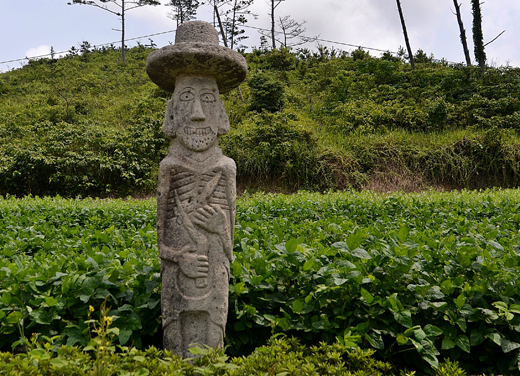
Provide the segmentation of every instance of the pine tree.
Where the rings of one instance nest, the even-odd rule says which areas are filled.
[[[223,24],[225,35],[224,37],[227,41],[227,45],[232,49],[236,48],[238,42],[247,38],[249,38],[245,35],[245,30],[240,28],[248,22],[248,18],[252,16],[256,19],[257,15],[251,12],[248,8],[252,5],[254,0],[230,0],[226,1],[226,5],[230,5],[228,9],[224,11]]]
[[[172,7],[172,12],[168,13],[168,17],[176,21],[177,27],[183,23],[194,19],[199,6],[205,4],[196,0],[170,0],[170,2],[165,5]]]
[[[122,29],[121,30],[121,41],[122,61],[125,62],[125,22],[126,12],[133,9],[148,5],[154,5],[152,6],[160,5],[160,1],[156,0],[74,0],[67,5],[79,4],[82,5],[88,5],[96,7],[118,16],[120,17]],[[109,7],[108,4],[114,4],[114,7]]]

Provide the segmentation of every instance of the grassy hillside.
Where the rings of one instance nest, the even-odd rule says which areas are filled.
[[[345,188],[412,191],[432,187],[445,188],[516,187],[520,181],[520,139],[517,133],[520,126],[520,68],[488,68],[484,74],[477,68],[434,63],[423,53],[418,54],[416,71],[395,57],[373,58],[361,50],[346,54],[321,48],[317,53],[305,50],[292,53],[286,50],[254,51],[246,55],[249,66],[248,80],[241,86],[242,101],[237,90],[223,96],[232,126],[231,133],[220,140],[224,152],[237,160],[239,188],[290,191],[301,189],[321,190]],[[0,194],[45,194],[115,196],[154,192],[159,161],[166,155],[168,143],[160,130],[168,94],[151,83],[145,72],[145,59],[152,50],[142,46],[130,49],[127,64],[120,63],[118,50],[108,49],[91,51],[85,43],[80,53],[61,58],[32,61],[23,68],[0,74]]]

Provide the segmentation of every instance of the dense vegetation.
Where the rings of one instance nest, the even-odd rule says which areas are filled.
[[[518,281],[520,254],[520,196],[518,191],[469,192],[382,195],[348,192],[323,195],[304,193],[291,196],[263,195],[245,196],[238,201],[234,252],[235,260],[231,266],[230,307],[227,331],[228,353],[232,355],[248,354],[278,332],[296,336],[309,347],[322,341],[353,350],[358,348],[375,350],[378,357],[400,369],[432,370],[444,359],[456,360],[471,373],[494,372],[519,375],[520,343],[520,298]],[[22,338],[38,332],[37,343],[48,337],[56,344],[94,346],[91,320],[109,317],[114,344],[144,349],[151,345],[161,346],[159,262],[154,228],[155,201],[37,199],[28,197],[21,200],[10,198],[0,200],[0,346],[4,351],[28,342]]]
[[[375,59],[360,49],[347,54],[321,48],[317,51],[257,50],[246,54],[250,73],[242,88],[243,102],[236,90],[223,96],[232,126],[231,133],[220,140],[224,151],[237,161],[240,187],[249,189],[260,188],[293,191],[300,188],[316,190],[351,187],[357,188],[418,190],[430,186],[450,188],[498,186],[511,187],[519,184],[520,142],[518,135],[520,115],[520,69],[508,67],[480,69],[435,62],[420,50],[416,57],[417,69],[412,71],[408,64],[388,54]],[[113,196],[151,192],[155,189],[158,163],[167,152],[168,142],[160,131],[167,95],[147,79],[144,67],[150,48],[139,46],[128,51],[126,64],[119,63],[119,52],[109,48],[92,51],[86,41],[79,51],[72,51],[66,58],[31,61],[23,68],[0,74],[0,194],[45,194]]]
[[[453,360],[470,373],[493,372],[520,374],[520,297],[517,277],[520,271],[520,197],[516,191],[411,195],[360,193],[299,194],[292,196],[244,196],[238,202],[227,339],[229,358],[217,352],[194,365],[176,360],[149,345],[161,346],[160,313],[160,281],[155,229],[156,210],[154,201],[40,199],[29,197],[18,200],[8,195],[119,196],[154,192],[159,161],[165,156],[169,143],[160,130],[168,94],[151,83],[144,70],[149,48],[139,46],[128,51],[126,64],[118,62],[119,52],[111,48],[93,51],[87,43],[64,58],[35,60],[18,70],[0,74],[0,196],[0,245],[0,350],[25,350],[23,355],[0,354],[3,363],[9,365],[8,374],[44,374],[49,370],[70,374],[117,365],[120,374],[247,374],[345,374],[386,374],[407,368],[445,375],[464,375]],[[435,62],[421,51],[416,55],[417,70],[388,54],[376,59],[359,49],[348,54],[321,48],[317,52],[280,50],[247,53],[250,74],[240,90],[223,95],[232,126],[230,134],[220,140],[225,153],[237,160],[239,188],[278,190],[356,188],[414,191],[432,187],[450,188],[517,187],[520,182],[520,69],[510,67],[481,69]],[[276,339],[282,332],[299,340]],[[270,346],[250,352],[269,341]]]
[[[308,347],[302,345],[295,339],[273,338],[268,345],[259,347],[248,357],[230,357],[225,355],[222,350],[215,351],[201,348],[193,349],[196,354],[204,356],[192,362],[173,356],[169,352],[150,347],[144,352],[135,348],[119,346],[117,352],[114,346],[96,346],[87,353],[77,347],[63,346],[56,349],[53,345],[48,343],[42,344],[36,343],[26,356],[0,353],[1,369],[2,374],[17,376],[42,376],[46,375],[59,376],[115,375],[124,376],[196,376],[200,375],[241,376],[262,376],[271,374],[282,376],[294,374],[305,376],[329,375],[333,376],[391,376],[395,374],[390,363],[375,360],[372,356],[374,352],[369,350],[364,351],[339,344],[329,345],[322,343],[316,346]],[[455,363],[448,361],[439,367],[438,376],[464,376],[464,371]],[[415,376],[414,372],[401,371],[398,376]]]

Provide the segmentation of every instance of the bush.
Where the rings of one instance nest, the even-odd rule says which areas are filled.
[[[256,111],[260,112],[263,110],[270,112],[276,112],[281,110],[284,105],[284,85],[272,74],[261,72],[250,75],[248,80],[251,96],[251,102],[249,108],[252,111]]]
[[[67,346],[56,348],[49,344],[38,344],[26,354],[15,355],[7,353],[0,353],[3,374],[22,376],[37,375],[54,375],[71,376],[97,374],[139,375],[171,375],[175,376],[216,375],[230,376],[249,375],[279,375],[296,374],[306,376],[324,375],[347,376],[390,376],[394,374],[390,363],[374,360],[373,351],[351,350],[339,344],[327,345],[323,343],[312,347],[303,346],[296,339],[273,338],[268,345],[260,347],[248,357],[230,358],[224,354],[222,350],[195,348],[194,352],[202,356],[192,362],[183,360],[166,351],[162,351],[152,347],[144,351],[124,347],[121,352],[116,352],[108,346],[100,351],[99,346],[89,351]],[[464,375],[464,373],[449,373],[443,372],[442,376]],[[413,375],[414,373],[401,372],[400,376]],[[457,369],[455,365],[450,364],[448,370]]]
[[[281,185],[295,190],[299,188],[314,189],[324,189],[334,187],[333,166],[329,164],[327,158],[318,148],[315,135],[310,130],[299,124],[297,116],[291,113],[285,113],[271,114],[264,112],[253,117],[250,122],[243,124],[241,130],[234,130],[221,140],[221,145],[226,155],[234,159],[238,167],[237,181],[242,182],[276,181]]]
[[[27,128],[15,128],[3,135],[7,142],[0,146],[0,194],[24,195],[29,193],[35,195],[50,195],[61,194],[61,196],[126,194],[133,192],[152,190],[155,186],[155,176],[160,160],[166,153],[167,141],[160,131],[161,123],[150,119],[148,123],[144,122],[131,126],[125,131],[117,130],[106,125],[88,121],[81,121],[76,124],[43,122]],[[21,140],[19,133],[28,133]]]

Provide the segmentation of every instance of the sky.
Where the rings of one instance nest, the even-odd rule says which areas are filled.
[[[18,68],[27,63],[25,59],[49,53],[51,48],[56,52],[68,51],[72,46],[78,48],[83,41],[96,45],[119,41],[121,24],[118,17],[93,6],[81,5],[67,5],[68,0],[0,0],[0,68],[0,72]],[[318,44],[349,52],[357,46],[395,52],[405,44],[395,0],[283,0],[274,12],[276,16],[288,16],[299,22],[305,21],[306,35],[320,39],[303,47],[316,50]],[[401,0],[411,46],[414,52],[421,49],[429,55],[452,62],[464,62],[464,57],[452,0]],[[488,42],[505,30],[502,36],[486,47],[488,65],[520,67],[520,0],[490,0],[482,4],[484,41]],[[159,48],[174,42],[176,23],[166,15],[172,9],[164,5],[168,0],[161,0],[163,5],[137,8],[127,13],[126,30],[127,45],[150,44],[150,38]],[[247,25],[258,28],[270,29],[270,6],[267,0],[255,0],[250,9],[259,16],[255,19],[251,18]],[[474,62],[471,28],[472,21],[470,0],[459,0],[471,55]],[[241,43],[248,46],[260,46],[258,30],[248,28],[249,38]],[[211,7],[203,6],[198,10],[197,19],[212,22]],[[372,56],[379,56],[380,52],[369,49]]]

